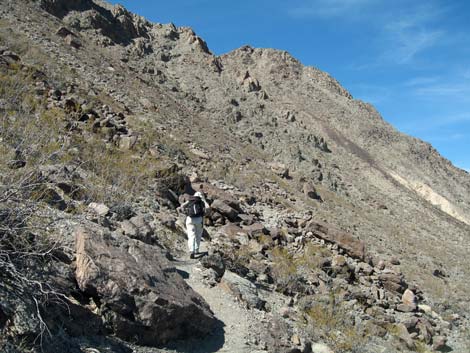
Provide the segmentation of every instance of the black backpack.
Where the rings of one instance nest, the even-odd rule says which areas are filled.
[[[193,197],[195,198],[190,198],[188,205],[186,206],[187,216],[192,217],[200,217],[204,216],[205,210],[205,206],[203,201],[198,197]]]

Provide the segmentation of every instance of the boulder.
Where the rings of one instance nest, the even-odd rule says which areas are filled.
[[[402,296],[402,303],[407,306],[413,309],[412,310],[412,311],[416,310],[417,307],[416,302],[416,297],[414,293],[409,289],[406,289]]]
[[[211,204],[211,208],[221,214],[232,222],[236,220],[238,215],[238,211],[223,201],[224,200],[217,199]]]
[[[82,45],[80,41],[79,41],[77,37],[71,34],[70,34],[66,36],[64,40],[65,40],[65,43],[71,47],[76,48],[74,49],[79,49]]]
[[[88,205],[89,209],[91,210],[99,216],[102,217],[106,216],[109,213],[110,209],[105,204],[101,204],[93,202]]]
[[[243,231],[247,233],[250,237],[258,237],[264,234],[265,235],[269,234],[268,230],[267,230],[263,224],[259,223],[255,223],[250,225],[242,227]]]
[[[223,289],[232,294],[241,301],[247,304],[248,307],[251,308],[261,309],[265,306],[265,301],[259,298],[257,289],[255,285],[248,280],[239,276],[231,271],[226,271],[222,278],[221,285]]]
[[[415,349],[415,344],[408,331],[405,325],[401,324],[396,324],[393,331],[395,335],[396,336],[402,341],[406,344],[407,348],[411,349]]]
[[[396,308],[397,311],[407,313],[412,312],[416,310],[416,305],[412,306],[413,305],[402,304],[398,304]]]
[[[220,228],[218,231],[218,233],[224,236],[229,238],[234,239],[241,233],[245,233],[243,229],[237,225],[232,223],[228,223]]]
[[[342,231],[322,222],[317,222],[311,221],[306,227],[306,231],[312,232],[315,236],[337,245],[345,251],[349,256],[357,258],[363,260],[365,256],[365,246],[364,242],[354,237],[352,234]]]
[[[313,345],[312,343],[311,349],[312,353],[334,353],[333,350],[326,345],[321,343],[314,343]]]
[[[225,270],[225,264],[223,261],[222,257],[218,254],[213,254],[201,258],[200,263],[204,268],[209,268],[214,270],[217,276],[217,278],[221,278],[224,274]]]
[[[116,238],[101,229],[89,229],[79,228],[76,232],[76,281],[84,295],[94,298],[105,324],[117,337],[144,345],[157,346],[172,340],[192,336],[200,337],[212,331],[216,320],[205,301],[187,285],[174,267],[170,265],[161,249],[126,237]]]
[[[384,288],[392,292],[399,293],[403,293],[405,289],[406,284],[404,283],[403,278],[402,276],[395,273],[383,273],[378,276],[379,280],[382,284]]]
[[[304,183],[303,188],[303,193],[308,197],[315,200],[322,201],[322,199],[320,195],[318,193],[315,187],[310,183]]]
[[[270,169],[274,172],[274,173],[282,178],[289,178],[289,170],[284,164],[276,162],[273,162],[269,164]]]
[[[121,136],[119,140],[119,148],[123,150],[130,150],[134,148],[137,143],[138,139],[138,136],[134,135],[127,135],[125,136]]]
[[[447,339],[445,336],[434,336],[433,339],[433,349],[437,351],[442,350],[446,347]]]

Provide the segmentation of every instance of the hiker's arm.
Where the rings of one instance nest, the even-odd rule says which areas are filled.
[[[211,208],[209,204],[205,198],[206,197],[202,198],[201,198],[204,204],[206,209],[210,209]]]
[[[184,202],[181,206],[176,209],[178,211],[176,212],[182,213],[182,212],[187,205],[188,205],[189,201],[185,201],[187,202]]]

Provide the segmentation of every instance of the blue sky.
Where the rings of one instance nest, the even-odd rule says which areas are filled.
[[[314,66],[331,74],[356,98],[372,103],[387,121],[401,131],[429,142],[443,155],[459,167],[470,171],[470,1],[464,0],[295,0],[247,0],[229,1],[197,0],[149,1],[124,0],[111,2],[118,3],[154,22],[167,23],[172,22],[179,26],[190,26],[206,41],[214,54],[223,54],[246,44],[256,47],[266,47],[287,50],[304,64]]]

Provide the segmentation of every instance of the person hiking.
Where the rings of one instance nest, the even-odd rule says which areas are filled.
[[[197,254],[199,254],[199,248],[201,239],[203,232],[203,219],[206,212],[210,207],[205,198],[203,192],[198,191],[194,195],[189,197],[189,200],[183,203],[177,210],[186,214],[186,230],[188,238],[188,246],[190,254],[190,258],[194,259]]]

